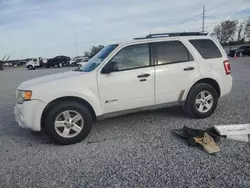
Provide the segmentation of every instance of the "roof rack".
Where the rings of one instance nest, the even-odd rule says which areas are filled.
[[[204,36],[208,35],[208,33],[194,32],[180,32],[178,33],[162,33],[150,34],[145,37],[139,38],[134,38],[135,40],[142,39],[156,38],[167,37],[183,36]]]

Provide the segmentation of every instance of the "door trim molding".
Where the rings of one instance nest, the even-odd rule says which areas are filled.
[[[102,115],[97,117],[98,122],[100,120],[107,119],[112,117],[116,117],[124,115],[131,114],[139,112],[151,110],[155,110],[159,109],[164,108],[175,106],[183,106],[185,101],[174,101],[176,102],[171,102],[162,104],[154,105],[143,107],[142,107],[131,109],[119,111],[108,113]]]

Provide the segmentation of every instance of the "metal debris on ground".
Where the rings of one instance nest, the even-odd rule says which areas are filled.
[[[227,139],[238,140],[238,141],[249,142],[248,134],[249,136],[250,134],[250,124],[234,124],[232,125],[218,125],[214,126],[214,128],[220,135],[225,136],[226,136]]]
[[[220,148],[218,144],[220,140],[221,136],[227,139],[231,139],[246,142],[250,141],[249,140],[248,135],[250,135],[250,124],[240,124],[238,125],[217,125],[213,127],[209,128],[205,130],[199,129],[193,129],[186,126],[185,126],[181,129],[176,129],[172,130],[172,133],[176,134],[182,138],[187,140],[189,146],[200,146],[208,153],[213,154],[211,153],[216,153],[220,151]]]

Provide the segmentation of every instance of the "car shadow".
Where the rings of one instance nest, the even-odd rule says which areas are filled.
[[[183,111],[181,107],[182,106],[176,106],[172,107],[168,107],[152,110],[148,110],[135,112],[131,112],[124,114],[108,117],[102,120],[99,121],[102,122],[109,122],[114,120],[115,121],[118,119],[122,119],[127,120],[125,119],[129,120],[132,117],[145,117],[145,118],[149,116],[154,117],[158,117],[158,118],[162,117],[166,118],[167,117],[178,118],[176,117],[183,119],[190,119]]]
[[[99,121],[93,125],[90,135],[86,139],[88,143],[98,143],[106,141],[113,141],[121,138],[121,134],[123,138],[132,136],[130,135],[135,133],[132,131],[138,132],[142,132],[138,134],[143,134],[144,131],[150,131],[154,124],[162,124],[162,122],[170,122],[176,119],[182,121],[191,120],[183,111],[181,107],[168,107],[154,110],[150,110],[133,113],[121,115],[113,117],[109,117]]]

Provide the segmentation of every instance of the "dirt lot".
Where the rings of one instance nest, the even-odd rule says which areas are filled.
[[[221,140],[221,152],[216,155],[209,155],[200,149],[188,147],[185,142],[171,134],[170,129],[179,128],[185,125],[196,128],[206,128],[216,124],[250,123],[250,58],[244,57],[236,61],[231,60],[234,79],[232,92],[219,100],[218,108],[212,117],[202,120],[196,120],[186,117],[179,108],[170,108],[153,111],[148,111],[105,120],[95,124],[89,137],[84,141],[78,144],[69,146],[58,146],[51,144],[47,137],[42,134],[35,134],[27,130],[19,128],[14,119],[13,110],[15,94],[15,88],[22,82],[29,79],[45,75],[68,70],[67,68],[59,69],[43,69],[31,71],[24,69],[10,69],[0,72],[0,153],[0,187],[22,188],[36,187],[139,187],[250,187],[250,149],[249,144],[230,140]]]

